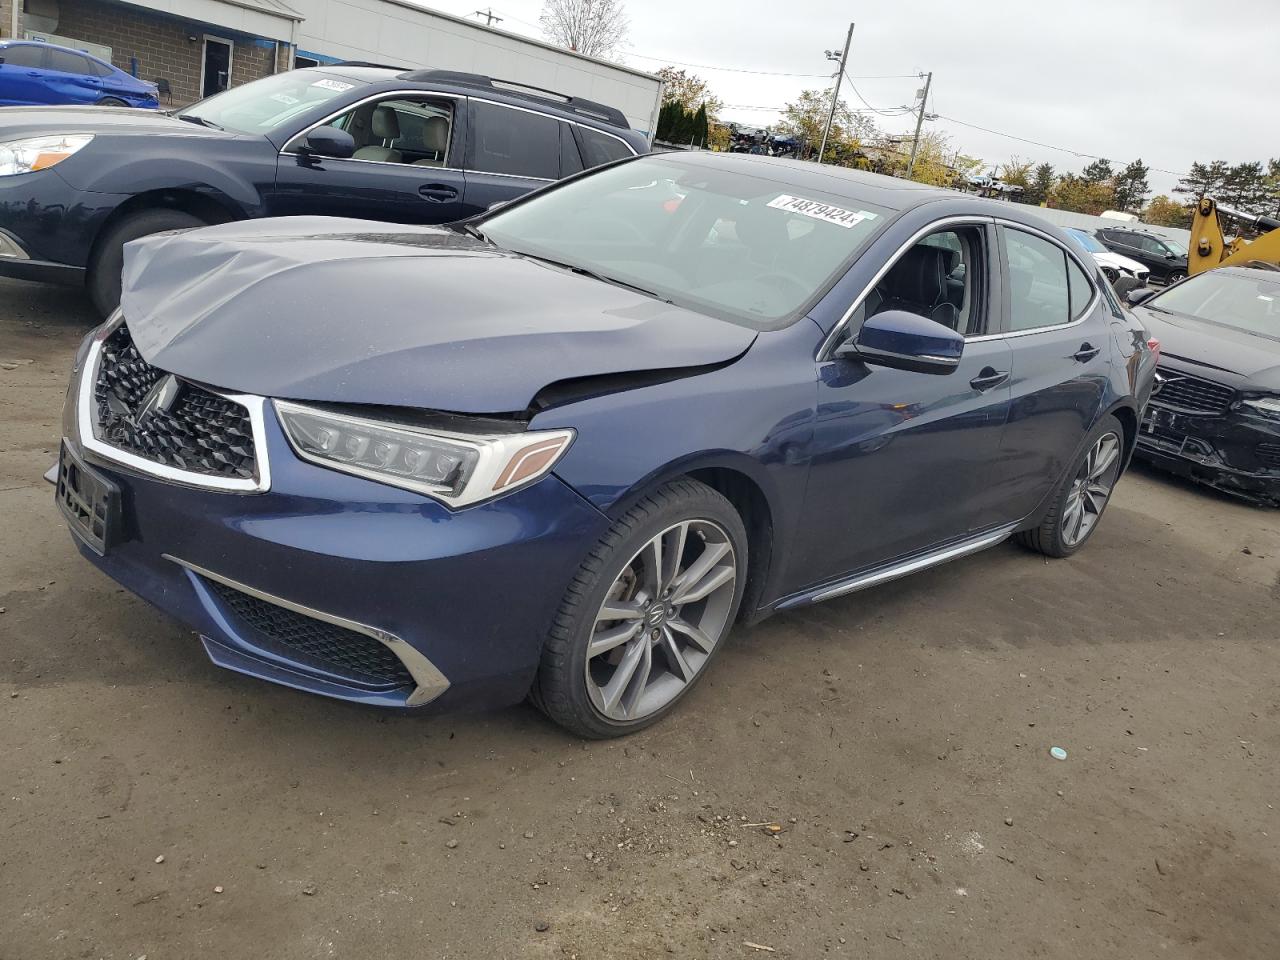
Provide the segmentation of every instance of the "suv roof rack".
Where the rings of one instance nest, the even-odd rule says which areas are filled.
[[[413,70],[400,75],[399,79],[415,82],[437,82],[484,89],[510,94],[524,99],[550,103],[573,113],[625,129],[630,129],[629,123],[620,110],[597,102],[518,82],[502,80],[479,74],[444,70]]]
[[[352,67],[375,68],[403,71],[409,69],[402,66],[374,62],[355,60],[347,60],[330,63],[322,63],[317,66],[322,67]]]

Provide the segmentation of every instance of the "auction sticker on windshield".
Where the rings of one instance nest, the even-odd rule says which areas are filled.
[[[767,207],[778,209],[835,224],[842,227],[851,228],[859,223],[876,218],[876,214],[866,211],[852,211],[816,201],[783,194],[768,202]]]
[[[324,89],[332,90],[338,92],[344,92],[351,89],[354,85],[340,81],[325,78],[314,82],[311,86]]]

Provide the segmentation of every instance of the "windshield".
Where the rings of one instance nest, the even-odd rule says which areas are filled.
[[[1095,238],[1091,235],[1083,231],[1072,229],[1067,231],[1082,249],[1091,254],[1100,253],[1106,253],[1107,249]]]
[[[605,279],[640,288],[664,300],[760,329],[778,328],[790,322],[801,307],[823,289],[851,256],[858,252],[888,219],[888,210],[848,198],[786,183],[787,170],[750,174],[715,164],[689,162],[668,154],[620,164],[546,192],[483,221],[483,235],[502,247],[593,273]]]
[[[1147,305],[1155,309],[1189,316],[1256,334],[1280,338],[1280,278],[1273,280],[1212,270],[1190,279],[1148,301]]]
[[[192,117],[229,131],[248,134],[268,134],[295,117],[335,98],[356,86],[354,82],[312,70],[301,70],[270,76],[218,94],[178,111],[175,115]]]

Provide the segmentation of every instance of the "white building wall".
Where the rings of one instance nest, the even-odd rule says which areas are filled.
[[[635,130],[651,132],[661,83],[656,77],[432,11],[395,0],[288,0],[289,5],[305,17],[298,29],[297,45],[301,52],[335,58],[479,73],[589,99],[620,109]]]

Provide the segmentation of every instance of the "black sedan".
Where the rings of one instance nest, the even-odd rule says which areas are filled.
[[[1142,290],[1130,296],[1142,303],[1136,308],[1146,328],[1161,342],[1162,350],[1155,389],[1139,437],[1137,455],[1175,472],[1224,491],[1280,506],[1280,274],[1270,270],[1230,267],[1202,273],[1153,296]]]
[[[115,108],[5,108],[0,111],[0,276],[83,284],[104,316],[119,303],[123,244],[149,234],[258,217],[307,214],[357,217],[403,223],[438,224],[465,218],[581,170],[648,151],[645,137],[629,128],[623,113],[605,105],[470,74],[336,65],[293,71],[246,84],[169,115]]]

